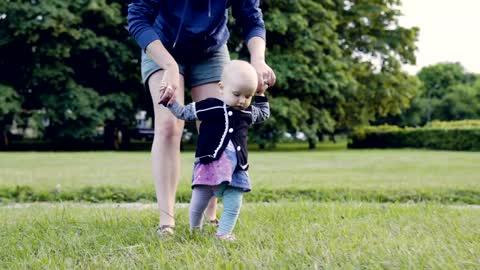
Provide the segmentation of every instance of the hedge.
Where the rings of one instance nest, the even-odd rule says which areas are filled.
[[[480,120],[464,120],[462,121],[443,122],[437,121],[432,123],[424,127],[407,127],[403,128],[396,126],[388,126],[390,125],[362,127],[355,130],[350,137],[349,148],[402,148],[406,147],[417,148],[423,148],[443,150],[455,150],[459,151],[480,150]]]

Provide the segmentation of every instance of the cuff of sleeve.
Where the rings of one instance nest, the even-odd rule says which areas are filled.
[[[141,32],[138,36],[137,40],[143,51],[145,51],[148,45],[152,42],[156,40],[159,40],[159,38],[156,32],[152,29],[146,29],[145,31]]]
[[[257,27],[253,29],[245,36],[245,40],[247,44],[249,40],[254,37],[257,36],[265,40],[266,42],[266,32],[264,28],[260,27]]]
[[[171,110],[175,110],[178,109],[178,108],[180,104],[176,101],[172,102],[174,103],[169,104],[165,103],[167,104],[164,104],[164,106]]]
[[[265,96],[255,96],[255,102],[258,103],[264,102],[268,102],[268,98]]]

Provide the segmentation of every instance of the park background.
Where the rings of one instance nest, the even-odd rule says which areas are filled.
[[[396,0],[326,1],[265,0],[261,3],[267,30],[267,61],[277,73],[277,84],[269,90],[272,116],[268,122],[253,129],[250,135],[253,191],[245,196],[246,203],[237,227],[239,239],[236,243],[221,243],[211,238],[212,229],[200,235],[189,234],[186,204],[189,200],[191,168],[196,133],[193,123],[186,126],[182,143],[182,176],[178,191],[177,235],[170,239],[159,239],[153,232],[158,220],[148,154],[152,133],[152,103],[140,82],[139,47],[126,31],[127,2],[102,0],[33,1],[4,1],[0,3],[0,183],[1,221],[0,268],[158,268],[167,269],[198,268],[391,269],[474,269],[480,266],[480,218],[478,207],[480,199],[480,76],[470,63],[467,69],[459,59],[446,59],[416,68],[416,54],[427,51],[419,40],[431,33],[430,28],[402,22],[401,2]],[[231,36],[228,44],[232,58],[249,59],[240,31],[230,16]],[[449,7],[458,16],[476,6],[471,1],[463,0]],[[459,36],[445,31],[443,38],[435,44],[441,49],[457,42]],[[437,18],[444,0],[419,13],[426,18]],[[476,34],[461,44],[476,44]],[[460,33],[470,25],[465,23],[454,30]],[[463,21],[451,18],[449,26]]]

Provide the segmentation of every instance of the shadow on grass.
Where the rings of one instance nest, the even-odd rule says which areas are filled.
[[[424,191],[412,190],[379,190],[341,189],[337,188],[335,189],[319,189],[315,190],[287,189],[269,190],[271,189],[259,189],[245,195],[245,202],[268,202],[291,201],[313,201],[320,202],[343,201],[357,201],[387,203],[388,202],[396,203],[417,202],[434,202],[446,204],[480,204],[480,191],[470,190],[441,189]],[[27,186],[18,186],[14,188],[4,188],[0,189],[0,202],[4,203],[15,202],[79,201],[92,202],[154,202],[156,199],[154,192],[146,192],[138,190],[115,187],[86,187],[81,189],[69,191],[37,191]],[[177,202],[188,203],[190,200],[191,190],[179,190],[177,193]]]

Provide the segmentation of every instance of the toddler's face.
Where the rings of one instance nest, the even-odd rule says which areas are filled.
[[[230,80],[222,85],[223,89],[223,101],[228,105],[238,110],[242,110],[247,108],[251,103],[251,101],[256,89],[252,88],[250,84],[246,83],[242,83],[240,79],[233,79],[235,80]]]

